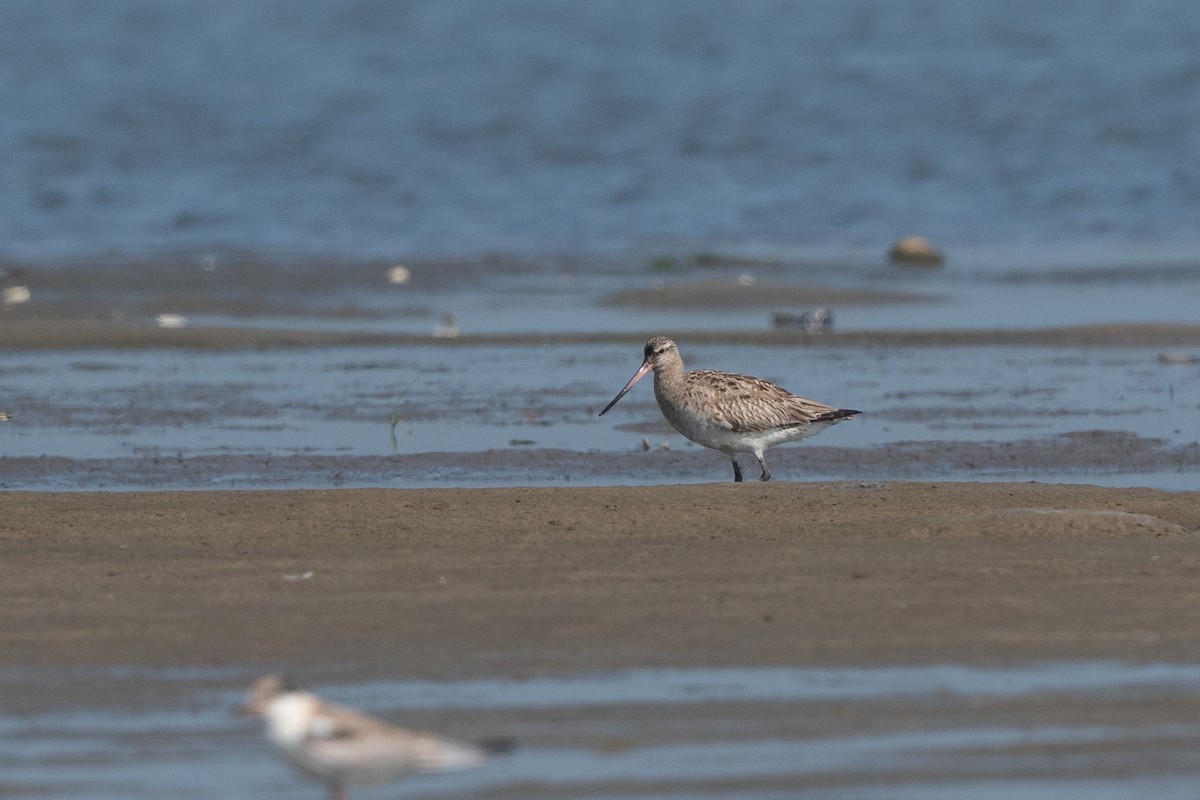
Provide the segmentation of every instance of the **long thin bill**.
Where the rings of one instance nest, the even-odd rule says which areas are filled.
[[[600,412],[599,416],[603,416],[608,411],[642,378],[653,369],[649,363],[644,363],[623,388],[604,409]]]

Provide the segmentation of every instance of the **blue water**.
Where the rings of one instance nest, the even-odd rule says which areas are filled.
[[[428,725],[466,735],[498,731],[517,737],[517,753],[474,771],[413,779],[405,786],[355,791],[356,798],[437,797],[717,798],[852,797],[1054,798],[1195,797],[1200,727],[1190,700],[1200,669],[1184,663],[1046,662],[986,668],[947,664],[869,668],[652,669],[514,680],[497,678],[453,683],[398,680],[365,684],[324,684],[318,691],[330,699],[369,710],[399,724]],[[232,797],[319,797],[321,792],[273,758],[254,721],[234,716],[243,686],[256,676],[246,668],[114,670],[96,667],[52,670],[0,669],[0,767],[0,787],[37,787],[37,796],[49,798]],[[55,689],[83,693],[84,705],[30,703],[26,695],[57,697]],[[1131,719],[1128,710],[1141,703],[1148,709]]]
[[[1192,0],[985,3],[950,0],[787,3],[638,2],[230,0],[190,3],[144,0],[7,0],[0,13],[0,258],[219,246],[360,255],[634,251],[709,246],[815,253],[878,252],[903,233],[922,233],[951,249],[1003,247],[1045,253],[1189,253],[1200,244],[1200,17]]]

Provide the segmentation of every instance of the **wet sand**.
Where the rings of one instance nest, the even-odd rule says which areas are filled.
[[[662,334],[656,330],[538,334],[519,333],[462,335],[454,338],[398,333],[277,328],[205,327],[176,329],[155,327],[151,322],[140,323],[70,317],[27,318],[13,315],[0,318],[0,338],[10,350],[146,348],[177,348],[222,351],[226,350],[358,346],[433,346],[449,348],[497,346],[543,346],[547,344],[606,344],[639,346],[652,336]],[[951,347],[976,346],[1073,347],[1129,347],[1200,348],[1200,325],[1181,323],[1114,323],[1026,329],[981,329],[838,331],[813,334],[790,330],[743,331],[703,329],[673,332],[676,339],[690,343],[793,347],[800,346],[861,348],[878,347]]]
[[[798,285],[789,283],[709,279],[620,291],[604,299],[608,304],[650,310],[684,309],[689,310],[713,309],[717,310],[790,307],[806,308],[816,306],[861,306],[931,302],[939,300],[936,295],[858,288],[844,288],[814,285]]]
[[[0,496],[0,645],[8,665],[266,665],[334,669],[349,678],[413,676],[446,679],[486,674],[527,675],[642,666],[833,665],[1081,659],[1200,660],[1200,629],[1194,623],[1200,570],[1200,493],[1035,484],[913,483],[774,484],[649,487],[103,493],[8,492]]]

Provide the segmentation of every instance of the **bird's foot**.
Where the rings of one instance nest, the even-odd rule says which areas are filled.
[[[770,471],[765,461],[762,457],[758,457],[757,460],[762,472],[759,480],[763,482],[769,481],[772,476]]]

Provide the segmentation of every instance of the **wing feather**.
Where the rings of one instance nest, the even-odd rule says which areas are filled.
[[[761,432],[775,429],[807,425],[825,418],[840,418],[839,409],[791,393],[768,381],[750,376],[711,370],[696,370],[686,374],[684,402],[709,416],[719,425],[737,433]]]

